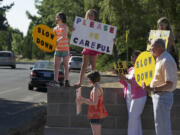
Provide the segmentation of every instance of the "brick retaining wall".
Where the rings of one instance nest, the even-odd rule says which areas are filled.
[[[76,110],[75,97],[76,89],[75,87],[65,88],[54,88],[50,87],[52,88],[48,88],[48,96],[47,119],[47,125],[45,129],[45,135],[49,135],[53,130],[58,132],[62,132],[66,129],[73,132],[73,135],[75,135],[75,131],[77,130],[84,129],[81,131],[87,131],[85,132],[87,135],[91,134],[89,132],[90,125],[87,119],[87,115],[88,105],[83,105],[82,108],[82,112],[78,117],[76,114]],[[108,117],[104,120],[103,125],[103,130],[106,132],[103,134],[108,134],[109,131],[111,135],[113,131],[116,134],[122,132],[121,135],[125,135],[126,133],[128,120],[127,117],[127,112],[125,100],[123,97],[123,93],[122,89],[118,88],[103,88],[104,92],[104,101],[106,108],[108,112]],[[147,100],[142,117],[142,121],[143,131],[144,132],[150,131],[148,133],[152,135],[154,134],[154,128],[153,115],[152,102],[150,97],[148,97]],[[175,134],[178,135],[180,134],[180,98],[180,91],[176,90],[175,92],[174,99],[174,104],[173,106],[171,116],[172,114],[172,128]],[[89,97],[90,92],[91,88],[87,87],[83,87],[82,90],[82,95],[85,97]],[[68,133],[64,134],[61,135],[68,135]]]

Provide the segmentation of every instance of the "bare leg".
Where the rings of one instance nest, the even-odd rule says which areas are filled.
[[[91,66],[91,70],[96,70],[96,67],[97,55],[93,56],[95,55],[90,55],[90,58],[89,58]]]
[[[63,58],[63,62],[65,70],[65,80],[68,80],[69,74],[69,69],[68,64],[69,60],[69,56],[67,56]]]
[[[54,56],[54,79],[57,83],[58,82],[59,70],[59,66],[61,59],[61,57]]]
[[[85,73],[88,66],[89,58],[91,56],[87,55],[83,55],[83,63],[81,68],[80,79],[79,83],[75,84],[75,86],[81,86],[83,78],[84,78]]]
[[[91,128],[92,128],[93,135],[101,135],[101,124],[91,124]]]

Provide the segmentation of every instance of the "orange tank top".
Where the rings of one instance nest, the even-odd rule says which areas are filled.
[[[68,38],[67,25],[64,25],[60,26],[56,26],[54,29],[55,35],[56,33],[57,39],[58,39],[62,37],[62,39],[58,42],[57,43],[56,47],[56,51],[69,51]]]
[[[104,99],[103,101],[104,98],[103,93],[99,96],[98,100],[98,104],[96,105],[89,105],[88,115],[88,119],[101,119],[107,117],[107,115],[108,115],[104,105]],[[93,100],[93,92],[91,92],[90,97],[91,100]]]

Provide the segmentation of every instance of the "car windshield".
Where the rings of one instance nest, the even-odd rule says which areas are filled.
[[[54,62],[50,61],[39,61],[35,63],[34,68],[37,69],[41,69],[54,70]],[[59,67],[59,70],[64,71],[64,67],[62,62]]]
[[[36,64],[35,62],[34,68],[48,69],[54,69],[54,65],[53,62],[37,62]]]
[[[9,53],[0,53],[0,57],[10,57],[12,55]]]
[[[74,57],[73,59],[72,57],[72,61],[78,61],[82,62],[82,58],[78,57]]]

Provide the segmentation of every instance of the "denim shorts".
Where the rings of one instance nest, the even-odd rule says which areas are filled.
[[[89,119],[89,122],[92,124],[103,124],[101,123],[105,120],[103,119]]]
[[[60,57],[64,57],[68,56],[68,51],[55,51],[54,56]]]

